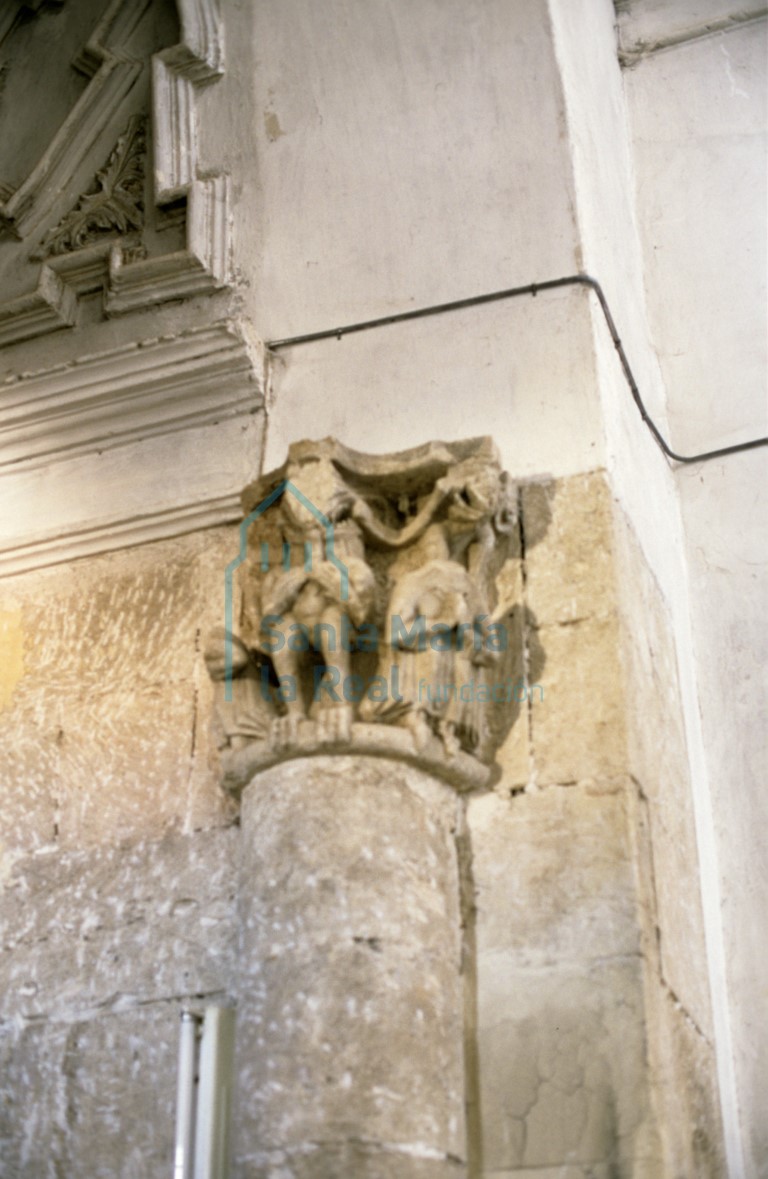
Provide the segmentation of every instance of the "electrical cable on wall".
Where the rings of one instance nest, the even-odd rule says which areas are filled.
[[[596,279],[586,274],[579,274],[488,293],[463,299],[421,308],[302,335],[271,341],[266,345],[272,351],[332,338],[340,339],[345,335],[413,320],[525,295],[536,296],[539,292],[574,285],[586,286],[595,293],[621,364],[629,390],[643,420],[663,453],[676,462],[686,464],[705,461],[731,454],[768,445],[768,436],[688,456],[679,454],[671,449],[646,409],[601,285]]]

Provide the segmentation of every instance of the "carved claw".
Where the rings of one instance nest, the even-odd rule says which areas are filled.
[[[323,711],[318,718],[318,737],[322,744],[347,744],[351,741],[352,709],[346,706],[333,707]]]
[[[448,760],[452,760],[460,750],[460,743],[456,733],[455,726],[449,723],[441,723],[439,731]]]
[[[433,739],[434,735],[432,728],[422,711],[416,710],[409,713],[405,721],[406,726],[410,731],[412,735],[416,751],[420,753],[424,752]]]
[[[273,751],[278,752],[297,746],[299,739],[299,724],[303,718],[298,713],[292,713],[286,716],[275,718],[272,723],[269,735],[269,746]]]

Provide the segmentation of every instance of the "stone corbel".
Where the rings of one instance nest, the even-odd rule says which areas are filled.
[[[227,284],[229,280],[230,222],[228,195],[229,186],[226,174],[193,180],[188,189],[187,222],[187,249],[173,253],[126,263],[126,252],[123,246],[115,245],[110,252],[109,279],[104,308],[109,315],[120,314],[166,301],[210,292]]]
[[[513,490],[489,438],[432,444],[386,457],[355,453],[332,439],[294,444],[283,467],[245,488],[240,557],[235,556],[225,575],[225,625],[211,635],[204,654],[214,688],[224,787],[236,794],[254,775],[283,760],[332,753],[390,757],[422,769],[462,790],[487,785],[494,775],[494,754],[519,709],[512,685],[523,669],[518,623],[509,621],[521,610],[516,583],[508,575],[517,538]],[[234,626],[234,574],[239,567],[243,606],[239,626]]]
[[[49,265],[42,264],[36,290],[0,305],[0,346],[64,327],[73,326],[76,318],[77,300],[77,291]]]

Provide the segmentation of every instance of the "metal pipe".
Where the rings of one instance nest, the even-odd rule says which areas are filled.
[[[339,327],[271,341],[266,344],[273,351],[332,338],[340,339],[346,335],[526,295],[535,296],[540,292],[575,285],[585,286],[595,293],[621,364],[623,373],[633,399],[643,420],[657,444],[665,455],[676,462],[686,464],[705,461],[719,457],[768,445],[768,436],[692,455],[682,455],[672,450],[653,421],[644,404],[603,290],[597,279],[583,273],[506,289],[345,325]]]
[[[195,1131],[195,1148],[194,1179],[226,1179],[229,1174],[229,1130],[233,1077],[234,1031],[234,1010],[230,1007],[208,1006],[205,1010],[200,1048],[199,1077]]]
[[[173,1179],[194,1179],[194,1156],[198,1031],[200,1016],[185,1008],[181,1013],[177,1095],[176,1125]]]

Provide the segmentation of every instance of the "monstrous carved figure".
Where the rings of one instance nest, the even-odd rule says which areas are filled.
[[[494,725],[488,722],[491,711],[504,703],[494,679],[510,642],[504,622],[516,603],[497,600],[496,577],[505,562],[516,525],[514,491],[488,438],[456,443],[434,443],[386,457],[353,452],[332,439],[293,444],[283,467],[252,484],[242,493],[249,539],[242,587],[243,605],[235,678],[246,656],[252,660],[239,690],[243,702],[224,726],[232,750],[254,741],[271,756],[321,746],[357,748],[386,741],[386,733],[398,728],[415,757],[450,760],[468,754],[485,762],[492,760]],[[253,688],[261,695],[258,725],[249,733]],[[220,665],[208,663],[213,678],[221,682]]]

